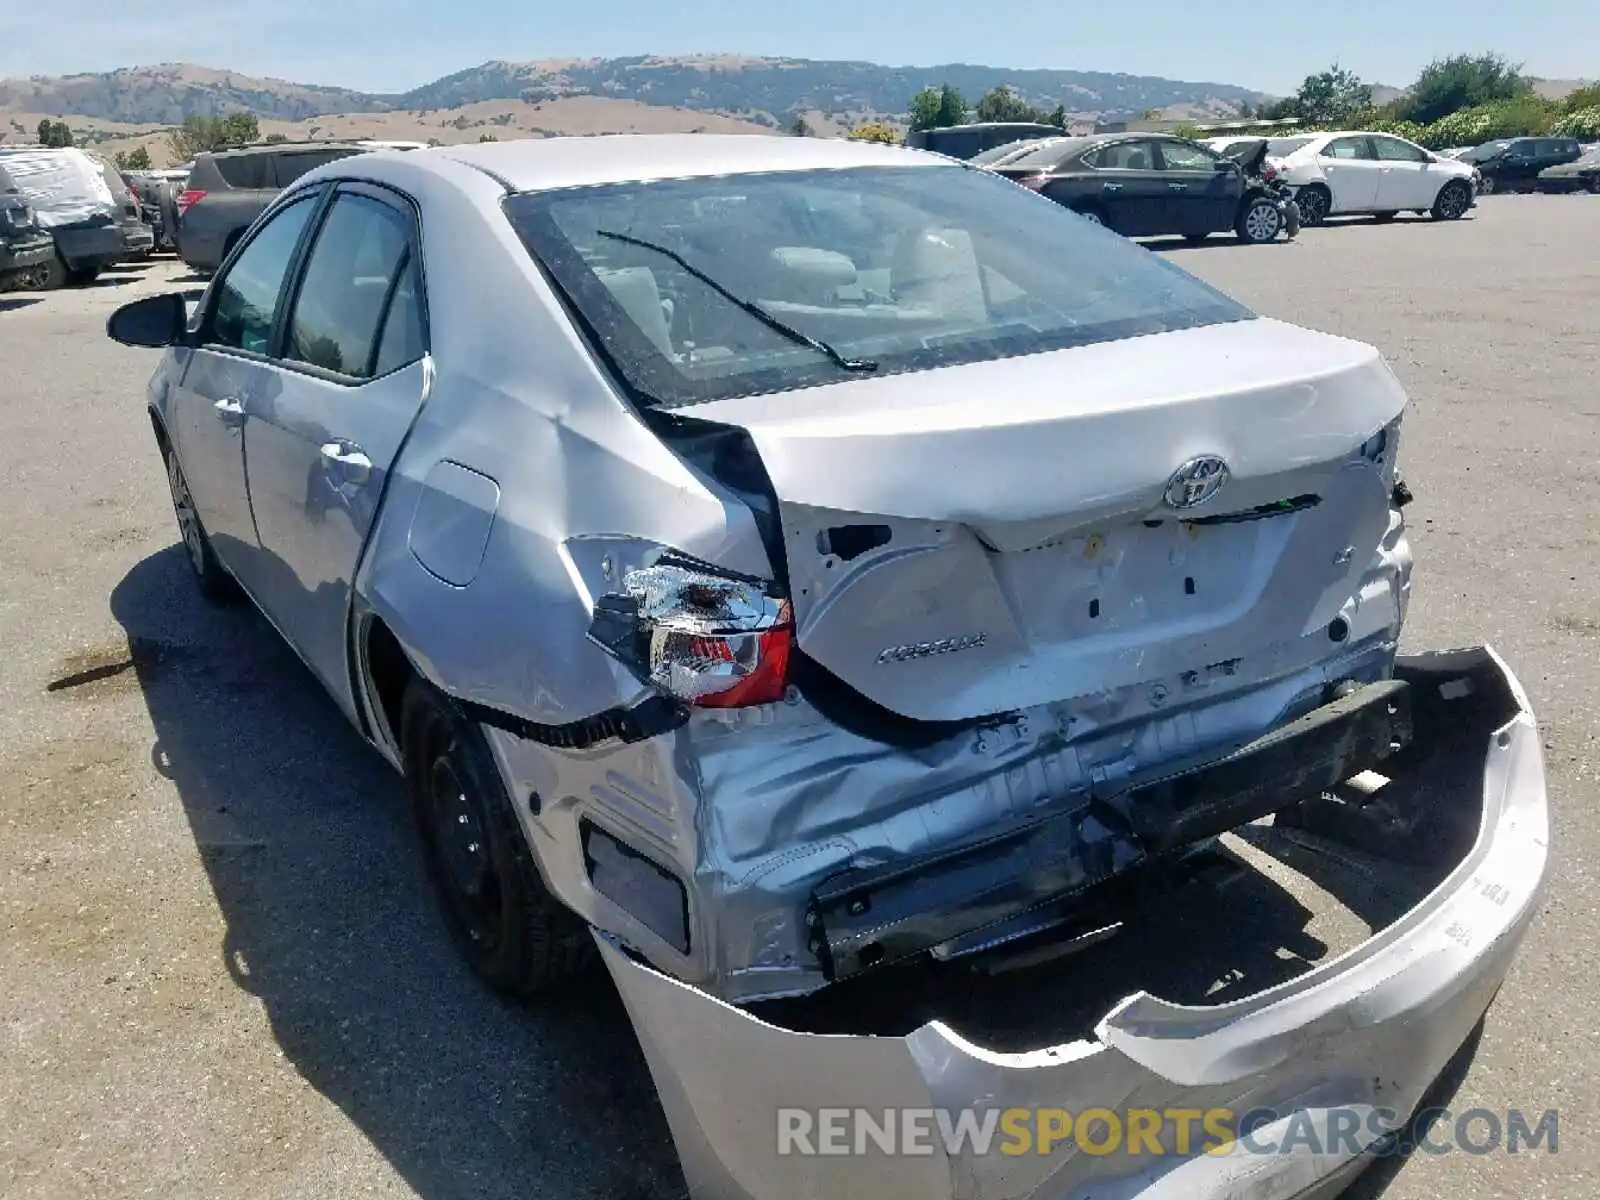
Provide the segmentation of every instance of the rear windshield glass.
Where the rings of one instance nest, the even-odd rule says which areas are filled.
[[[982,152],[967,160],[974,165],[986,165],[1014,155],[1020,154],[1036,146],[1040,139],[1025,139],[1007,143]]]
[[[591,186],[515,195],[504,203],[515,230],[565,295],[596,346],[641,401],[668,406],[988,360],[1249,318],[1247,309],[1157,255],[989,172],[956,166],[813,170]],[[876,363],[871,374],[838,359]]]
[[[1291,154],[1310,143],[1313,139],[1309,137],[1296,137],[1292,138],[1269,139],[1267,152],[1270,157],[1284,157]]]
[[[1048,170],[1081,152],[1092,144],[1091,139],[1067,137],[1045,141],[1028,152],[1010,160],[1005,164],[1008,169],[1022,169],[1026,168]]]

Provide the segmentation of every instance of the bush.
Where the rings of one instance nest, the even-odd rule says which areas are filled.
[[[893,145],[900,145],[901,137],[893,127],[880,122],[862,124],[847,135],[849,140],[872,142]]]
[[[1569,112],[1552,124],[1549,131],[1553,136],[1572,137],[1585,141],[1600,140],[1600,104]]]
[[[1454,146],[1472,146],[1496,139],[1544,134],[1551,131],[1556,118],[1555,106],[1535,96],[1527,95],[1517,98],[1457,111],[1426,126],[1418,140],[1430,149],[1441,149]]]

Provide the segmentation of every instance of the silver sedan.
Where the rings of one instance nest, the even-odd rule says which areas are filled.
[[[225,261],[191,318],[179,296],[146,297],[116,312],[111,337],[164,350],[147,401],[194,580],[208,597],[252,599],[405,781],[450,931],[482,978],[516,995],[552,990],[601,957],[615,976],[652,1062],[695,1192],[709,1196],[950,1195],[1086,1194],[1218,1195],[1342,1179],[1384,1135],[1368,1121],[1330,1152],[1256,1163],[1207,1155],[992,1157],[959,1143],[924,1157],[780,1157],[775,1106],[1114,1106],[1133,1094],[1178,1110],[1255,1100],[1287,1120],[1414,1104],[1487,1006],[1536,905],[1545,870],[1545,800],[1538,736],[1518,685],[1491,651],[1397,659],[1412,573],[1397,457],[1405,395],[1376,350],[1260,317],[1164,260],[987,171],[899,148],[791,137],[573,138],[361,155],[313,171],[278,198]],[[1220,927],[1253,928],[1216,876],[1224,838],[1265,824],[1416,889],[1416,904],[1341,956],[1225,997],[1146,975],[1040,967],[1138,928],[1154,879]],[[984,1019],[1022,1012],[994,980],[1023,979],[1046,1019],[980,1049]],[[1201,965],[1216,939],[1197,938],[1157,965]],[[1104,1017],[1076,1041],[1061,1014],[1087,1004]],[[840,999],[834,1019],[771,1006]]]

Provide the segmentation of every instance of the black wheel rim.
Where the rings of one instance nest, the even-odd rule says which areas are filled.
[[[423,819],[438,878],[451,921],[478,953],[492,954],[503,938],[502,888],[488,836],[485,807],[458,760],[459,746],[441,721],[433,726],[423,761]]]
[[[1325,200],[1319,191],[1312,190],[1303,194],[1296,199],[1301,211],[1302,223],[1307,224],[1319,224],[1325,215]]]
[[[1440,210],[1442,215],[1451,218],[1458,217],[1466,208],[1466,198],[1462,189],[1453,185],[1446,188],[1444,193],[1440,198]]]

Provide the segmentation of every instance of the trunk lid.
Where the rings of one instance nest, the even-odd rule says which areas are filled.
[[[778,497],[799,648],[874,702],[915,720],[963,720],[1179,676],[1203,683],[1247,654],[1285,654],[1296,640],[1323,632],[1354,592],[1388,528],[1393,438],[1376,454],[1371,441],[1399,416],[1406,397],[1374,348],[1270,320],[1255,319],[1050,353],[694,406],[693,415],[748,430]]]

